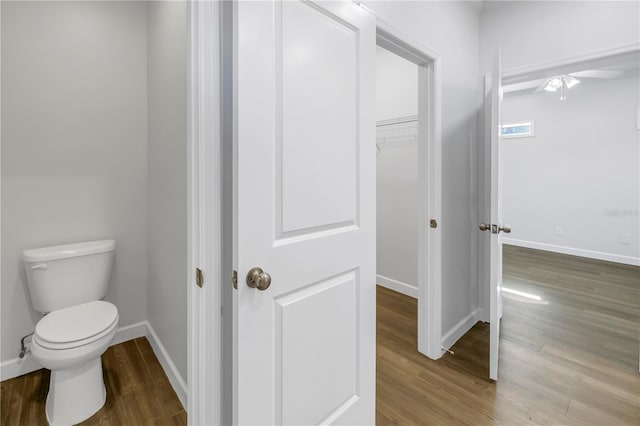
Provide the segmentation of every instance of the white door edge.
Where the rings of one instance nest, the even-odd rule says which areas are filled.
[[[441,94],[442,80],[440,55],[431,49],[425,48],[387,23],[376,15],[376,30],[377,44],[417,65],[419,69],[418,83],[419,101],[418,110],[419,132],[418,178],[419,184],[419,196],[418,203],[420,222],[418,232],[420,236],[418,251],[418,351],[432,359],[439,359],[444,353],[442,346],[442,282],[441,231],[444,221],[441,210],[442,188],[442,154],[441,121],[442,98]],[[432,229],[429,225],[430,218],[437,220],[437,227]]]
[[[221,312],[220,284],[221,280],[221,192],[220,121],[220,6],[218,1],[188,1],[188,14],[189,59],[188,66],[188,201],[188,245],[187,301],[188,307],[187,321],[188,395],[187,411],[189,425],[221,424]],[[204,284],[202,288],[197,287],[195,281],[195,267],[202,269],[204,276]]]

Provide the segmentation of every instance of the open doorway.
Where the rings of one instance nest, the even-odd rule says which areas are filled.
[[[377,124],[376,128],[378,217],[377,222],[377,283],[417,300],[417,350],[432,359],[442,357],[441,330],[441,245],[439,225],[441,207],[440,70],[438,55],[416,44],[378,20],[376,29],[378,78],[377,83]]]
[[[566,417],[606,424],[634,421],[629,416],[637,387],[640,277],[638,238],[639,177],[638,172],[638,97],[640,93],[637,51],[594,58],[505,78],[502,111],[501,172],[503,217],[513,231],[503,237],[503,308],[500,363],[501,380],[514,382],[522,370],[532,368],[531,387],[544,390],[543,404],[551,404],[566,411]]]
[[[411,62],[379,46],[376,52],[376,155],[377,251],[376,272],[378,285],[416,299],[418,298],[418,243],[419,239],[418,188],[418,66]]]
[[[439,63],[438,56],[414,45],[378,21],[377,36],[377,121],[376,126],[377,260],[376,264],[377,300],[377,422],[387,422],[391,417],[415,424],[423,413],[403,407],[402,390],[398,388],[397,377],[406,373],[407,360],[413,360],[425,368],[442,356],[440,247],[441,147],[439,122],[440,112]]]

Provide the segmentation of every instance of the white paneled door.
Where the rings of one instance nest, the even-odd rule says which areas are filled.
[[[352,2],[241,1],[236,4],[236,153],[236,205],[235,266],[238,273],[238,287],[234,297],[234,344],[236,361],[234,368],[234,424],[375,424],[375,19]]]
[[[494,380],[498,380],[499,346],[500,320],[502,316],[502,297],[501,293],[502,281],[502,232],[510,232],[510,229],[502,226],[502,201],[500,171],[501,166],[500,155],[501,129],[501,106],[503,93],[502,89],[500,56],[499,51],[495,59],[491,78],[490,99],[491,163],[491,173],[490,198],[491,202],[490,249],[490,351],[490,362],[489,377]]]

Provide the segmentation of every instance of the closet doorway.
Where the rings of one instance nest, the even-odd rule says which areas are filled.
[[[379,46],[376,52],[376,146],[377,239],[377,251],[376,264],[377,284],[416,299],[418,298],[418,243],[419,239],[418,192],[418,69],[417,65]]]
[[[441,330],[441,215],[441,162],[439,61],[437,55],[419,47],[378,20],[377,25],[376,97],[377,201],[377,260],[376,270],[380,299],[399,293],[417,299],[412,316],[398,320],[411,322],[414,333],[409,337],[419,352],[434,360],[442,357]],[[388,309],[379,304],[379,319]]]

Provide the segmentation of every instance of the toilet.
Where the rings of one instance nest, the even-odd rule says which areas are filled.
[[[112,240],[101,240],[26,250],[22,254],[32,305],[38,311],[46,314],[36,325],[31,345],[32,356],[44,367],[51,370],[50,385],[46,403],[46,416],[50,424],[57,426],[77,424],[92,416],[103,406],[106,400],[106,392],[103,378],[101,356],[109,346],[115,335],[119,319],[117,307],[111,303],[101,300],[106,295],[116,242]]]

